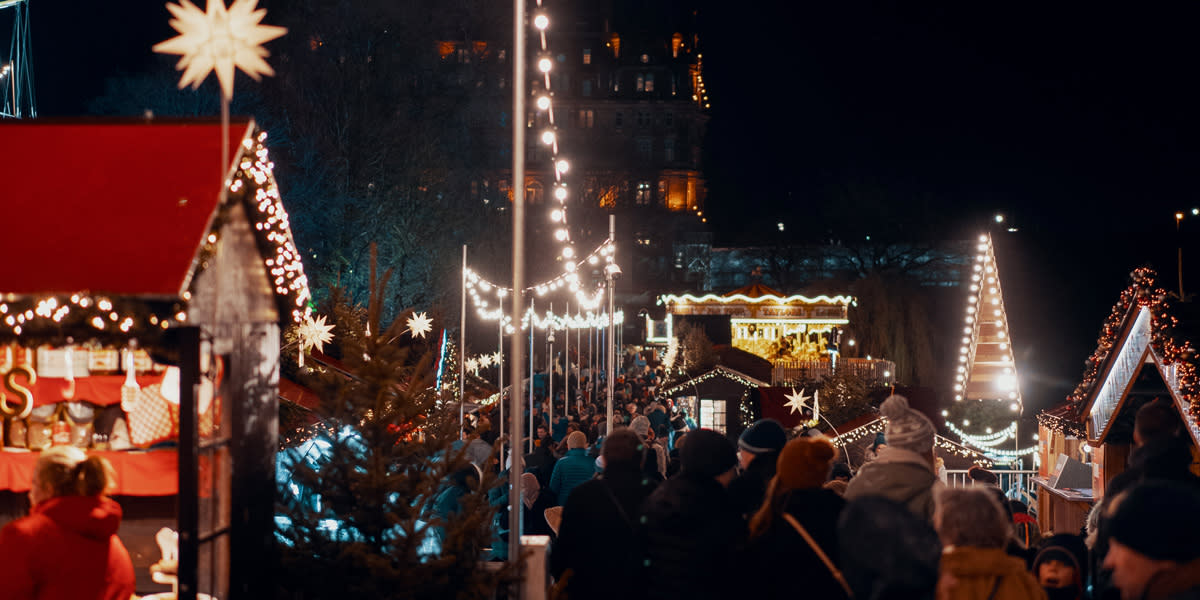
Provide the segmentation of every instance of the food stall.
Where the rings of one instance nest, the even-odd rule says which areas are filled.
[[[302,320],[308,315],[309,289],[274,179],[263,133],[251,119],[236,119],[225,129],[217,120],[142,120],[3,122],[0,169],[5,181],[6,231],[0,241],[0,351],[4,451],[0,453],[0,524],[23,515],[37,453],[48,446],[70,444],[109,458],[117,473],[115,496],[126,514],[119,534],[133,555],[140,594],[170,589],[150,583],[149,565],[165,558],[155,536],[163,526],[178,532],[178,592],[183,599],[201,593],[217,598],[271,594],[271,567],[280,324]]]
[[[1178,311],[1169,306],[1167,292],[1155,286],[1155,272],[1142,267],[1131,274],[1132,284],[1125,290],[1102,327],[1097,348],[1089,358],[1083,379],[1064,404],[1039,415],[1039,450],[1042,454],[1040,477],[1035,480],[1048,493],[1039,495],[1039,523],[1044,531],[1075,533],[1081,529],[1092,504],[1104,496],[1106,484],[1125,469],[1132,449],[1134,417],[1142,405],[1160,398],[1176,409],[1195,456],[1200,439],[1200,382],[1196,377],[1195,349],[1184,337]]]

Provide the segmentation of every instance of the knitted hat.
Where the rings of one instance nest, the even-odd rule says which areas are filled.
[[[714,431],[706,429],[701,429],[689,433],[686,445],[680,448],[681,474],[696,478],[710,478],[715,477],[732,469],[738,463],[733,443],[723,435]]]
[[[1088,555],[1088,550],[1082,538],[1078,535],[1066,534],[1057,534],[1046,539],[1041,543],[1033,561],[1032,570],[1033,574],[1037,576],[1040,565],[1051,560],[1057,560],[1076,569],[1076,581],[1072,582],[1078,589],[1083,589],[1083,582],[1087,581]]]
[[[1187,562],[1200,558],[1200,546],[1195,541],[1200,538],[1200,493],[1193,487],[1177,482],[1153,481],[1138,485],[1119,497],[1115,513],[1108,519],[1111,538],[1150,559]]]
[[[783,449],[787,441],[787,436],[781,424],[773,419],[763,419],[752,424],[740,436],[738,442],[738,448],[756,455],[774,451],[778,452]]]
[[[567,443],[568,449],[585,448],[587,445],[587,437],[582,431],[575,431],[567,436]]]
[[[647,417],[639,415],[631,421],[629,426],[640,438],[645,438],[650,428],[650,422]]]
[[[881,414],[888,419],[885,431],[889,447],[896,447],[922,454],[929,452],[933,448],[935,431],[933,425],[927,417],[918,411],[911,409],[906,398],[899,395],[891,395],[883,402],[880,408]]]
[[[776,479],[777,493],[795,489],[808,489],[819,488],[826,480],[835,451],[833,444],[825,437],[801,437],[788,442],[781,452],[777,461]]]

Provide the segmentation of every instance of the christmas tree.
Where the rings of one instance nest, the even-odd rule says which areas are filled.
[[[279,598],[394,598],[398,599],[489,598],[514,575],[509,564],[485,562],[493,539],[494,506],[489,504],[488,491],[503,485],[492,466],[495,453],[472,464],[459,438],[458,410],[441,409],[435,384],[434,342],[425,341],[408,310],[387,326],[380,325],[381,303],[390,273],[377,280],[372,259],[370,298],[367,308],[355,305],[338,290],[332,291],[325,314],[332,316],[334,338],[324,360],[311,360],[296,373],[300,383],[317,393],[320,422],[288,435],[279,457],[277,537],[282,555]]]

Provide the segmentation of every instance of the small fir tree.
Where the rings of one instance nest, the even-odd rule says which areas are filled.
[[[487,548],[493,544],[493,518],[497,508],[489,503],[488,492],[503,484],[492,465],[494,453],[473,466],[458,436],[457,410],[438,409],[439,390],[434,389],[436,341],[413,339],[404,314],[385,327],[380,326],[381,303],[390,273],[377,282],[372,259],[370,299],[367,309],[355,305],[338,290],[331,292],[328,308],[336,327],[334,344],[326,353],[337,360],[322,364],[312,360],[298,375],[301,382],[319,395],[321,423],[308,429],[310,435],[280,452],[278,538],[282,555],[279,598],[489,599],[515,572],[508,564],[486,564]]]

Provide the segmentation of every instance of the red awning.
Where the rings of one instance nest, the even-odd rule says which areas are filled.
[[[202,121],[0,121],[0,170],[4,183],[5,232],[0,237],[0,293],[27,295],[84,291],[121,296],[179,297],[217,207],[222,176],[220,122]],[[249,133],[250,121],[243,119],[230,124],[230,167],[236,159],[241,141]]]

